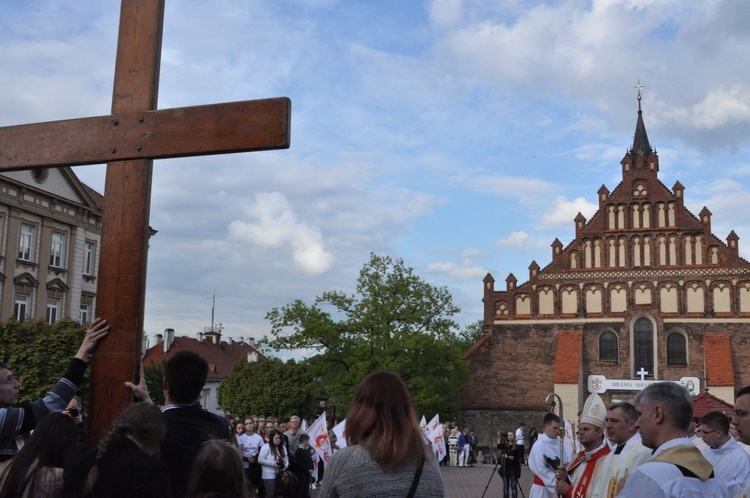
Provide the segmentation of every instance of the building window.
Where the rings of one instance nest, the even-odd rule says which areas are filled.
[[[28,315],[29,296],[22,294],[16,294],[14,304],[14,317],[18,322],[23,322]]]
[[[82,323],[88,323],[89,321],[90,305],[86,303],[82,303],[80,304],[79,315],[79,322]]]
[[[33,255],[34,227],[26,224],[22,224],[20,230],[18,257],[19,259],[31,262]]]
[[[650,377],[654,377],[653,362],[654,353],[653,348],[653,326],[651,321],[646,318],[640,318],[635,323],[633,331],[634,337],[634,368],[636,376],[642,369],[647,372],[646,376]]]
[[[603,333],[599,336],[599,362],[618,362],[618,343],[617,336],[612,332],[608,331]]]
[[[667,363],[673,365],[687,365],[687,350],[686,339],[684,335],[678,332],[675,332],[668,335],[667,340]]]
[[[47,298],[47,311],[46,318],[48,324],[53,324],[58,321],[59,313],[60,300],[55,298]]]
[[[86,242],[84,250],[84,258],[83,275],[93,275],[94,263],[95,247],[94,243]]]
[[[52,237],[50,259],[50,266],[60,268],[62,267],[63,256],[64,238],[63,234],[57,233],[53,233]]]

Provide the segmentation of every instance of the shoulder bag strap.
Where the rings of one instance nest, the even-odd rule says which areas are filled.
[[[414,478],[410,489],[408,493],[407,498],[413,498],[416,492],[417,487],[419,483],[424,464],[424,459],[416,470]]]

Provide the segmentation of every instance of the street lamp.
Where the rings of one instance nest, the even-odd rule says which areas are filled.
[[[325,391],[322,391],[317,397],[316,399],[318,403],[318,407],[320,411],[321,414],[325,412],[327,405],[328,399],[329,399],[327,395],[326,396]]]

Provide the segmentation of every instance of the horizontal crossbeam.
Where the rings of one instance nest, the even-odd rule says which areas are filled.
[[[0,127],[0,172],[36,168],[99,164],[122,160],[170,158],[290,148],[291,99],[278,98],[139,112],[5,127]]]

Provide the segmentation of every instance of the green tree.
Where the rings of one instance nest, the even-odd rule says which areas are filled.
[[[148,365],[144,366],[144,374],[146,381],[148,392],[153,402],[159,405],[164,405],[165,401],[164,395],[162,387],[164,378],[167,360],[164,360],[160,363],[153,362]]]
[[[0,325],[0,361],[8,364],[15,378],[22,384],[18,402],[26,402],[44,396],[64,374],[70,361],[75,355],[85,335],[85,326],[73,321],[68,318],[51,325],[41,321],[27,320],[23,322],[12,320]],[[79,394],[86,402],[88,398],[89,376],[87,372]]]
[[[458,340],[461,346],[464,351],[471,347],[475,343],[485,335],[485,331],[483,329],[483,320],[480,319],[465,326],[458,334]]]
[[[321,379],[332,402],[343,409],[350,405],[356,386],[369,373],[379,370],[390,370],[399,373],[409,388],[417,411],[426,414],[440,413],[446,415],[455,413],[459,406],[459,394],[469,380],[469,366],[461,359],[462,347],[455,333],[458,325],[450,318],[460,312],[447,289],[426,283],[399,259],[373,254],[359,273],[355,295],[350,296],[338,291],[325,292],[310,305],[298,300],[279,309],[274,307],[265,317],[271,322],[272,339],[266,342],[271,349],[305,349],[319,352],[309,363],[312,372]]]
[[[285,420],[295,414],[304,416],[310,412],[316,391],[315,385],[306,365],[291,360],[283,362],[277,358],[261,362],[240,362],[234,365],[231,374],[223,379],[218,391],[218,400],[221,407],[227,411],[239,414],[256,414],[273,415]]]

